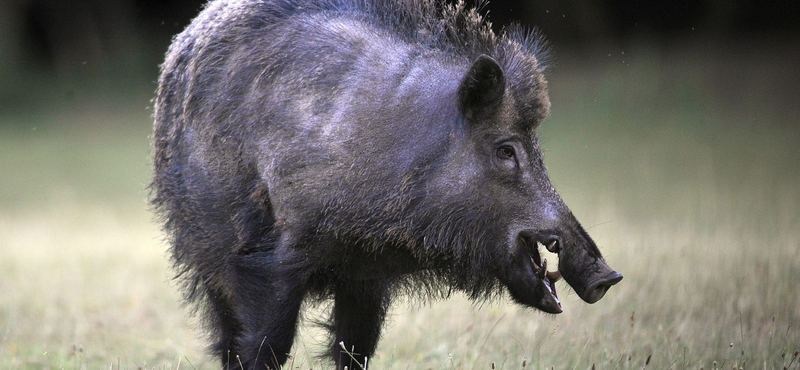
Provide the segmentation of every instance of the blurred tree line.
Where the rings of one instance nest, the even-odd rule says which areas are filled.
[[[13,99],[14,93],[38,78],[40,83],[47,84],[53,80],[116,79],[145,74],[153,80],[172,36],[181,31],[203,6],[206,0],[84,0],[74,1],[52,0],[0,0],[0,82],[0,101]],[[613,0],[564,1],[552,0],[494,0],[484,7],[496,28],[513,21],[538,27],[559,49],[592,47],[596,45],[622,44],[636,40],[667,46],[691,38],[703,37],[721,39],[777,37],[793,42],[800,39],[800,2],[792,0]]]

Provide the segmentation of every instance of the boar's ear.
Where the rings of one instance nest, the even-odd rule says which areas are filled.
[[[505,89],[505,77],[502,68],[495,59],[487,55],[483,54],[476,58],[472,65],[463,78],[460,84],[458,92],[458,100],[459,108],[463,114],[469,118],[473,117],[478,113],[495,107],[501,102]]]

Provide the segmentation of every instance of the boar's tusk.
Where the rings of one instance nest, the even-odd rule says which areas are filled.
[[[553,240],[548,244],[546,244],[546,248],[549,252],[554,253],[558,253],[559,251],[558,241],[557,240]]]

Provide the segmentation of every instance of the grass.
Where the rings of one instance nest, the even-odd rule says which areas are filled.
[[[473,369],[800,369],[800,287],[800,140],[796,56],[787,58],[783,48],[765,46],[755,57],[732,48],[711,51],[693,47],[665,52],[635,45],[627,50],[598,50],[579,55],[558,55],[559,65],[551,74],[553,114],[540,131],[551,177],[564,198],[601,247],[610,264],[626,277],[595,305],[586,305],[561,282],[565,313],[552,317],[502,301],[472,303],[463,297],[425,304],[397,302],[370,369]],[[146,93],[124,103],[87,97],[81,104],[55,104],[59,109],[0,117],[0,334],[0,369],[217,369],[218,363],[204,354],[204,339],[179,302],[159,232],[146,208],[144,187],[148,180],[150,115]],[[332,367],[314,356],[327,347],[318,328],[304,324],[289,367],[303,369]],[[308,317],[325,309],[311,307]]]
[[[34,117],[6,123],[0,132],[0,170],[5,175],[0,191],[0,292],[0,369],[26,368],[107,368],[113,363],[128,368],[174,362],[180,352],[199,359],[202,344],[191,332],[170,281],[170,275],[158,231],[146,209],[144,186],[149,172],[147,111],[142,106],[141,110],[106,106],[100,111],[79,110],[63,114],[44,113]]]

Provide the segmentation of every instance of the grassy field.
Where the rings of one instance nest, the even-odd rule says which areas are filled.
[[[800,369],[800,231],[800,84],[798,51],[766,46],[758,53],[746,53],[747,45],[711,51],[703,45],[664,52],[643,46],[556,56],[559,64],[550,74],[554,113],[541,129],[548,167],[558,190],[601,247],[611,265],[626,276],[601,302],[587,306],[561,282],[565,313],[553,317],[502,301],[471,303],[461,296],[430,304],[397,302],[371,366],[375,369],[675,369]],[[158,227],[153,223],[145,202],[149,171],[150,93],[142,92],[122,103],[117,99],[77,98],[34,113],[0,115],[0,369],[217,369],[218,363],[204,354],[204,339],[179,301]],[[305,324],[290,367],[301,369],[324,369],[332,366],[314,356],[324,348],[319,330]]]

